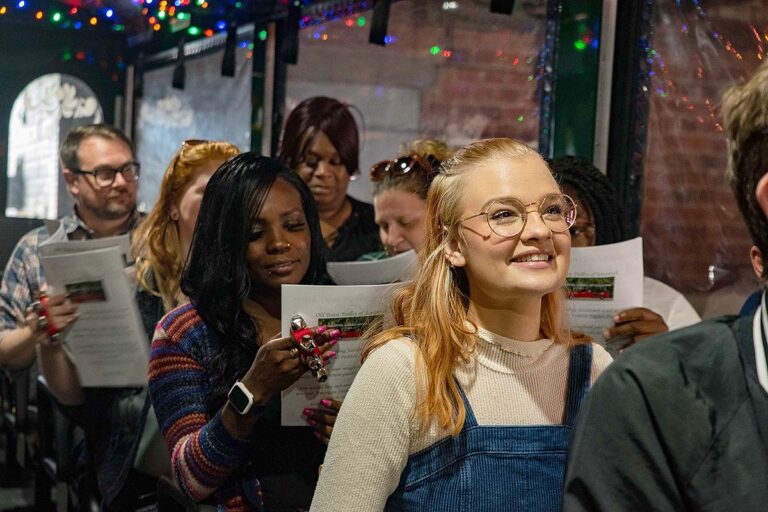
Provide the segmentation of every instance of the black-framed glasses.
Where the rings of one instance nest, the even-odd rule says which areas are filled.
[[[394,160],[385,160],[377,163],[372,166],[369,174],[370,180],[375,182],[383,180],[387,175],[394,176],[399,176],[407,174],[414,170],[422,171],[429,182],[436,173],[436,166],[431,162],[429,157],[425,159],[418,155],[412,154],[413,155],[404,156]]]
[[[112,185],[116,177],[117,173],[121,173],[126,181],[131,182],[138,181],[140,176],[140,163],[132,161],[126,163],[119,167],[115,168],[108,166],[102,166],[98,167],[93,170],[70,169],[73,173],[84,175],[92,175],[99,187],[107,187]]]
[[[492,232],[502,237],[507,238],[515,237],[523,231],[529,215],[528,210],[529,206],[536,206],[537,211],[545,225],[553,232],[558,233],[566,232],[574,224],[576,217],[576,205],[572,198],[564,194],[549,194],[537,202],[525,204],[516,198],[507,198],[495,200],[479,213],[460,220],[456,223],[462,223],[475,217],[484,216]]]

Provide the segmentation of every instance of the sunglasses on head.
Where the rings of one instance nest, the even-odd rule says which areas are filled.
[[[186,150],[193,147],[210,142],[210,141],[202,139],[188,139],[183,141],[181,145],[181,149],[176,153],[176,155],[172,161],[172,171],[170,172],[175,172],[176,167],[180,159],[182,154]]]
[[[414,170],[422,172],[429,181],[436,174],[439,163],[435,158],[430,155],[426,159],[413,153],[412,155],[404,156],[394,160],[385,160],[375,164],[371,167],[370,174],[370,180],[375,182],[383,180],[387,175],[392,176],[400,176],[405,175]]]
[[[200,139],[187,139],[182,142],[182,149],[186,149],[186,148],[195,146],[209,142],[208,140]]]

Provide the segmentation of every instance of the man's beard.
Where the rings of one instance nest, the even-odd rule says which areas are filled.
[[[80,208],[90,211],[92,214],[100,219],[107,220],[118,220],[123,218],[130,214],[135,208],[135,202],[125,203],[108,200],[105,205],[96,207],[88,201],[85,201],[81,198],[79,205]]]

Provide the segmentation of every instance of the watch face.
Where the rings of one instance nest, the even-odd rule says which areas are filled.
[[[250,398],[249,398],[239,385],[233,386],[228,395],[228,400],[239,413],[244,414],[247,410],[251,402]]]

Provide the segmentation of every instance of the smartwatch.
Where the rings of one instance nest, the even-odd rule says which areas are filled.
[[[242,382],[236,381],[228,393],[228,402],[235,410],[239,415],[245,415],[251,412],[260,412],[264,407],[254,403],[254,399],[253,395]]]

